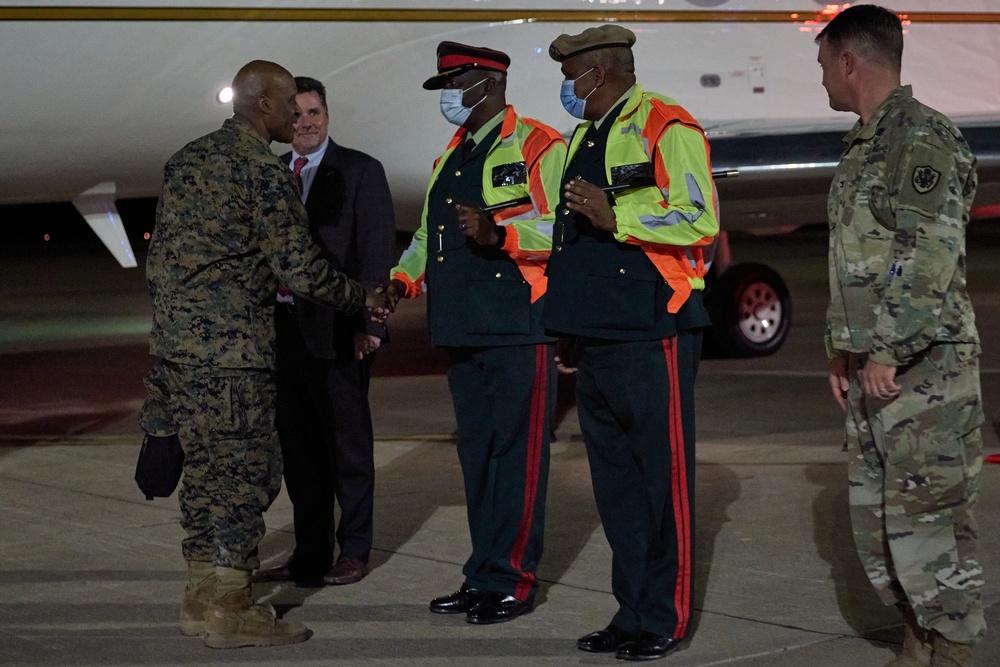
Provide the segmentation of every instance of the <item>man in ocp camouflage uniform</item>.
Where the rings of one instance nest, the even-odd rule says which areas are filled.
[[[234,114],[220,129],[187,145],[168,160],[146,267],[154,313],[149,350],[160,360],[145,379],[149,394],[139,419],[146,432],[158,436],[178,434],[185,456],[179,500],[186,537],[181,547],[190,573],[181,609],[181,632],[187,635],[204,635],[205,644],[215,648],[296,643],[308,639],[310,632],[300,623],[276,620],[272,607],[254,603],[250,589],[250,572],[259,565],[256,548],[265,531],[262,514],[280,491],[281,457],[274,425],[275,395],[273,302],[277,279],[298,295],[354,312],[364,305],[378,310],[383,297],[332,269],[310,237],[307,217],[289,170],[269,148],[271,140],[291,142],[297,115],[295,79],[280,66],[263,60],[245,64],[233,80]]]
[[[948,118],[914,100],[909,86],[900,86],[902,29],[899,17],[880,7],[859,4],[840,13],[817,37],[824,84],[833,109],[856,112],[861,118],[850,133],[829,195],[831,304],[828,309],[826,343],[831,362],[830,383],[835,398],[847,412],[851,517],[856,544],[866,572],[884,603],[899,606],[906,628],[902,653],[888,665],[950,667],[971,665],[972,647],[986,633],[980,595],[984,580],[977,555],[977,529],[972,510],[978,497],[982,450],[979,426],[984,421],[978,371],[979,341],[965,278],[965,228],[976,187],[975,160],[965,140]]]

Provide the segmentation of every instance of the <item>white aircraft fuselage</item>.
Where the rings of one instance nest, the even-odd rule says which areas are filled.
[[[577,122],[558,103],[561,73],[546,51],[554,36],[613,19],[638,33],[635,51],[638,78],[647,88],[674,97],[700,121],[714,140],[768,131],[782,133],[848,129],[855,118],[829,109],[816,58],[815,35],[840,6],[809,0],[334,0],[304,4],[263,0],[181,1],[159,8],[155,2],[62,1],[58,3],[28,2],[0,7],[0,56],[3,60],[0,144],[0,204],[71,200],[99,182],[115,182],[119,198],[157,196],[163,162],[185,143],[218,127],[232,110],[215,97],[242,64],[256,57],[276,61],[294,73],[319,78],[327,86],[333,140],[368,152],[384,162],[399,210],[399,227],[414,228],[431,164],[454,130],[438,113],[438,95],[419,86],[435,69],[435,46],[444,39],[498,48],[511,55],[507,98],[520,113],[539,119],[568,135]],[[939,0],[899,0],[892,9],[908,15],[903,77],[920,100],[952,116],[1000,118],[1000,12],[992,0],[964,0],[944,12]]]
[[[383,162],[394,197],[398,229],[416,229],[432,164],[455,130],[439,113],[439,94],[422,90],[421,83],[436,71],[436,45],[445,39],[498,49],[511,55],[506,99],[522,114],[541,120],[568,136],[578,122],[559,105],[560,67],[547,54],[553,38],[611,20],[635,31],[636,77],[647,89],[673,97],[701,122],[710,139],[714,170],[737,169],[740,177],[718,181],[723,229],[772,231],[825,221],[825,201],[832,171],[842,151],[841,138],[857,117],[829,109],[814,40],[830,18],[847,5],[815,0],[320,0],[308,3],[277,0],[181,0],[165,6],[155,0],[52,0],[48,2],[18,2],[0,7],[0,85],[0,204],[72,201],[123,265],[136,265],[113,200],[157,196],[164,162],[184,144],[219,127],[232,111],[215,97],[243,64],[254,59],[274,60],[295,74],[315,77],[327,85],[331,136],[340,144],[365,151]],[[995,0],[886,0],[904,19],[903,83],[912,84],[916,98],[956,119],[979,158],[980,187],[974,215],[1000,218],[1000,8]],[[767,267],[716,262],[712,312],[721,346],[731,354],[768,354],[779,348],[788,332],[791,302],[782,279]]]

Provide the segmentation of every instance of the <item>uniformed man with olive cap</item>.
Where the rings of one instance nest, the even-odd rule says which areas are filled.
[[[542,550],[551,414],[556,389],[553,342],[540,325],[546,287],[545,267],[551,248],[551,232],[566,144],[554,129],[518,115],[505,99],[508,55],[491,49],[443,41],[438,47],[438,73],[423,84],[425,89],[441,91],[441,113],[459,128],[434,166],[419,229],[391,275],[390,298],[428,296],[427,314],[432,343],[448,351],[448,377],[458,428],[458,453],[463,473],[472,551],[463,569],[464,581],[459,591],[431,600],[430,612],[464,615],[469,623],[484,624],[509,621],[531,610],[538,585],[535,572]]]
[[[577,405],[589,458],[596,501],[612,552],[612,590],[620,606],[608,626],[578,639],[578,649],[594,652],[612,652],[625,660],[656,660],[675,650],[690,629],[693,559],[694,436],[694,386],[703,329],[710,323],[702,300],[707,253],[718,231],[716,199],[706,138],[698,123],[672,99],[645,91],[636,83],[632,50],[636,35],[622,27],[610,24],[555,39],[549,55],[563,66],[562,102],[567,111],[582,120],[571,140],[554,230],[554,244],[548,267],[549,287],[543,322],[549,331],[575,343],[560,346],[560,364],[577,368]]]

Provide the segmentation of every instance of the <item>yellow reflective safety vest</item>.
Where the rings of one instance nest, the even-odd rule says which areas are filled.
[[[486,207],[508,203],[512,205],[493,211],[493,219],[506,228],[506,238],[502,248],[516,263],[525,281],[531,285],[531,301],[536,302],[546,292],[545,264],[551,250],[551,228],[554,217],[553,208],[558,203],[562,167],[565,157],[565,142],[555,130],[535,120],[518,116],[511,105],[507,105],[498,138],[488,152],[482,174],[482,196]],[[420,228],[415,234],[413,241],[391,273],[392,277],[403,281],[407,286],[407,297],[412,298],[420,295],[427,259],[426,241],[428,233],[428,197],[449,157],[467,138],[467,129],[459,128],[440,157],[435,162],[425,201]]]
[[[639,245],[674,292],[668,304],[668,312],[677,313],[692,291],[704,289],[704,279],[707,272],[706,250],[712,247],[718,231],[717,196],[712,178],[708,142],[701,127],[693,117],[672,99],[653,93],[645,93],[638,83],[609,130],[605,152],[605,172],[610,186],[624,185],[632,178],[647,185],[618,190],[614,195],[614,210],[617,223],[616,241]],[[577,130],[569,147],[570,157],[575,153],[585,133]]]

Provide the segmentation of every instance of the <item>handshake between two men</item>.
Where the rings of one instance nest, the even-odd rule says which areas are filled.
[[[478,245],[494,247],[502,246],[505,239],[505,228],[497,225],[489,211],[458,204],[455,208],[457,212],[460,230],[465,237]],[[366,297],[365,305],[373,321],[384,322],[394,310],[400,299],[406,295],[407,288],[404,282],[394,278],[377,284],[364,282]]]

